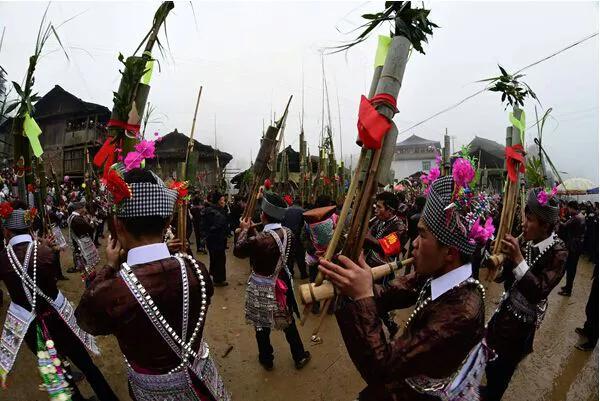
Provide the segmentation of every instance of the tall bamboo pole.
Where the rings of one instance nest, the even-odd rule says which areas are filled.
[[[203,86],[200,86],[197,97],[192,125],[190,133],[190,137],[188,143],[185,160],[185,175],[182,179],[187,179],[187,174],[189,167],[189,157],[193,150],[194,146],[194,136],[196,120],[199,104],[201,97]]]
[[[177,237],[182,243],[182,251],[185,252],[187,248],[187,212],[188,202],[185,200],[181,200],[178,205],[178,214]],[[188,171],[189,159],[190,152],[193,151],[195,126],[199,103],[202,91],[202,85],[200,87],[197,98],[188,144],[185,161],[183,164],[180,174],[182,180],[186,180]]]
[[[355,171],[351,178],[351,182],[340,213],[338,221],[340,222],[335,229],[331,240],[324,256],[325,260],[331,260],[336,250],[344,228],[344,226],[356,194],[359,184],[361,174],[366,157],[368,152],[365,148],[361,148],[359,159],[357,163]],[[383,66],[377,66],[374,71],[368,97],[372,98],[375,94],[380,77],[382,72]],[[321,272],[319,271],[315,280],[315,285],[318,286],[322,283],[324,278]]]

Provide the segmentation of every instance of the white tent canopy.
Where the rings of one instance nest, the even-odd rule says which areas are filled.
[[[557,187],[558,194],[575,195],[582,195],[587,194],[587,191],[599,186],[588,179],[582,178],[571,178],[566,180],[561,184]]]

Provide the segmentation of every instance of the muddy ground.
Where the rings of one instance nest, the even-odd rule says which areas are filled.
[[[265,372],[257,362],[257,350],[253,329],[244,323],[243,314],[244,287],[249,271],[248,262],[234,257],[229,250],[227,262],[227,276],[230,286],[216,289],[208,315],[205,336],[211,346],[211,351],[220,366],[220,371],[234,400],[261,401],[338,401],[353,400],[364,384],[348,357],[335,321],[332,317],[325,318],[320,334],[324,342],[318,345],[310,342],[310,334],[317,321],[314,316],[309,317],[306,325],[299,328],[306,347],[313,355],[311,362],[301,371],[295,370],[288,346],[282,333],[274,332],[271,336],[275,352],[275,370]],[[585,321],[585,305],[589,294],[592,266],[588,260],[581,257],[572,298],[557,296],[558,288],[554,290],[549,299],[549,310],[535,341],[535,352],[522,363],[513,378],[504,400],[509,401],[579,401],[598,400],[598,348],[590,353],[581,352],[573,347],[580,340],[573,330]],[[33,354],[23,345],[14,369],[10,376],[8,389],[0,392],[0,400],[13,401],[47,401],[47,396],[38,390],[39,379]],[[100,337],[97,342],[103,354],[94,360],[122,400],[129,400],[124,363],[116,341],[111,337]],[[59,282],[61,289],[75,305],[84,289],[77,274],[66,274],[71,280]],[[500,284],[487,284],[487,317],[492,312],[501,292]],[[63,271],[73,263],[68,250],[62,254]],[[4,290],[4,305],[0,310],[0,321],[4,321],[5,312],[9,302],[8,295]],[[406,319],[411,310],[397,312],[396,319],[399,323]],[[87,383],[81,383],[83,395],[93,395]],[[199,259],[208,264],[207,255],[200,255]],[[233,350],[223,356],[231,345]]]

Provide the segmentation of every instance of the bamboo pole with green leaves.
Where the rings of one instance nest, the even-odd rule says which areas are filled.
[[[108,132],[113,144],[121,147],[123,159],[133,149],[139,138],[139,125],[146,106],[150,88],[149,84],[153,68],[154,60],[152,56],[152,51],[156,43],[162,54],[164,49],[158,37],[161,27],[166,31],[166,18],[175,5],[173,1],[165,1],[159,7],[154,16],[152,27],[145,36],[133,55],[125,59],[121,53],[118,58],[123,65],[122,75],[118,90],[114,92],[111,119],[108,125]],[[144,50],[141,56],[135,55],[145,43]]]
[[[17,110],[12,122],[13,148],[13,155],[17,170],[18,195],[21,200],[27,201],[27,186],[31,184],[36,185],[36,172],[38,177],[43,177],[45,182],[45,170],[42,158],[43,150],[40,144],[39,137],[41,130],[33,118],[35,104],[40,98],[37,93],[33,93],[33,88],[35,81],[34,75],[43,50],[48,40],[52,37],[56,38],[68,61],[69,57],[58,36],[57,29],[51,22],[47,21],[48,5],[45,10],[38,30],[34,52],[29,58],[29,62],[23,86],[13,80],[12,84],[19,98],[5,108],[4,114],[8,114],[14,110]],[[41,203],[46,193],[39,193],[36,200],[37,206],[44,220],[45,209]],[[32,152],[36,162],[32,164]],[[68,20],[57,26],[59,27],[70,20]]]
[[[242,215],[242,220],[252,218],[257,202],[257,197],[260,189],[264,181],[270,174],[269,165],[272,165],[272,159],[275,148],[278,135],[287,116],[290,104],[293,96],[290,96],[287,104],[281,119],[268,127],[261,141],[261,146],[255,160],[253,167],[253,179],[248,196],[243,214]]]
[[[336,51],[344,51],[365,40],[378,25],[387,21],[393,21],[395,27],[383,65],[379,71],[377,63],[370,91],[370,99],[374,95],[386,93],[396,99],[400,89],[411,45],[416,50],[423,53],[422,42],[427,42],[427,37],[437,25],[428,20],[429,10],[411,8],[410,2],[387,2],[384,12],[362,15],[369,21],[364,25],[365,29],[356,40],[347,45],[340,46]],[[361,252],[370,216],[372,199],[377,189],[377,185],[387,179],[397,136],[397,129],[391,120],[396,110],[386,103],[378,103],[375,107],[377,111],[391,121],[391,127],[384,139],[381,148],[376,150],[363,148],[340,215],[341,226],[345,226],[347,213],[351,208],[353,212],[346,239],[341,253],[356,260]],[[342,227],[335,230],[325,255],[325,259],[331,259],[336,250],[341,236]],[[324,278],[319,274],[314,284],[319,285]],[[359,186],[359,180],[361,180],[360,190],[356,191]],[[365,176],[361,176],[364,170]]]
[[[525,113],[520,107],[524,106],[524,101],[528,96],[538,101],[537,97],[528,85],[519,80],[525,75],[521,74],[511,75],[502,67],[498,66],[501,72],[501,76],[485,79],[494,85],[487,90],[501,93],[501,101],[506,104],[505,111],[510,105],[513,111],[509,115],[510,125],[506,130],[506,164],[507,176],[504,187],[504,197],[499,226],[496,235],[496,239],[493,245],[491,256],[484,260],[484,264],[488,266],[488,274],[487,279],[490,281],[494,279],[503,260],[503,245],[501,241],[505,235],[511,233],[514,221],[520,189],[522,184],[522,172],[525,168],[524,158],[525,132],[526,127],[525,118]]]

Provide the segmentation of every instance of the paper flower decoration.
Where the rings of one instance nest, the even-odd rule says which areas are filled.
[[[456,159],[453,164],[452,168],[452,172],[453,178],[457,187],[464,187],[468,186],[475,176],[475,170],[472,165],[470,161],[466,159],[461,157]]]
[[[484,244],[492,237],[495,232],[495,228],[492,221],[492,217],[488,217],[483,227],[480,223],[480,219],[476,219],[469,233],[469,242],[473,244],[474,243]]]
[[[114,204],[117,205],[121,203],[125,199],[132,198],[132,193],[130,188],[117,171],[110,169],[105,179],[102,180],[107,189],[112,195]]]
[[[186,181],[173,181],[169,186],[170,189],[177,191],[178,195],[178,201],[177,199],[178,204],[180,204],[185,201],[189,200],[190,196],[189,194],[188,187],[189,183]]]
[[[10,203],[8,202],[4,202],[0,203],[0,217],[3,219],[7,219],[12,214],[13,210],[13,209]]]
[[[135,168],[139,168],[145,159],[151,159],[155,157],[155,141],[142,140],[141,142],[135,145],[135,151],[129,152],[125,158],[124,161],[126,171],[129,171]]]
[[[30,209],[25,212],[24,217],[25,222],[29,224],[33,222],[36,217],[38,213],[38,211],[35,207]]]
[[[557,194],[557,188],[555,185],[550,191],[546,191],[543,187],[537,195],[537,199],[539,204],[543,206],[547,204],[549,199]]]

